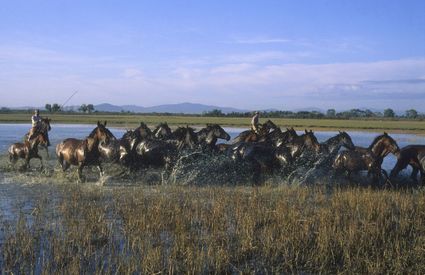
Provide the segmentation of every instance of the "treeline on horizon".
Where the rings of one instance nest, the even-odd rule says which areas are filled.
[[[315,111],[281,111],[277,110],[267,111],[260,111],[260,116],[264,118],[285,118],[308,119],[350,119],[357,118],[361,119],[376,118],[397,119],[401,118],[404,119],[425,120],[425,114],[417,112],[415,109],[406,110],[403,114],[397,114],[392,108],[388,108],[381,112],[375,112],[368,109],[354,109],[338,112],[334,109],[329,109],[325,112]],[[200,114],[174,113],[164,112],[157,112],[143,113],[127,111],[122,110],[121,112],[109,112],[96,110],[92,104],[83,104],[78,110],[72,109],[67,109],[63,110],[56,104],[48,106],[47,104],[45,109],[39,110],[43,113],[48,114],[60,113],[61,114],[96,114],[100,115],[104,114],[109,115],[114,114],[119,115],[128,114],[126,115],[135,114],[169,116],[187,116],[210,117],[250,117],[254,114],[251,112],[235,112],[225,113],[218,109],[204,112]],[[34,109],[17,109],[2,107],[0,110],[0,114],[15,113],[33,113]]]

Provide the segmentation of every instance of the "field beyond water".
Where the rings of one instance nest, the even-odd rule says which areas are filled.
[[[180,116],[139,115],[135,114],[80,114],[76,113],[70,114],[58,113],[60,114],[41,114],[52,118],[52,123],[87,124],[94,124],[98,121],[107,121],[110,126],[133,128],[140,124],[142,121],[151,126],[157,125],[162,122],[166,122],[170,125],[204,125],[207,123],[216,123],[222,126],[249,127],[251,118],[225,117]],[[270,119],[277,125],[281,127],[293,127],[301,130],[305,128],[316,130],[351,130],[374,131],[382,131],[425,134],[425,122],[416,120],[403,120],[351,119],[347,120],[331,119],[297,119],[275,118],[261,118],[260,123]],[[25,113],[11,114],[0,114],[0,123],[30,123],[31,114]]]
[[[91,185],[24,185],[12,203],[17,214],[14,220],[0,207],[1,241],[0,265],[3,272],[9,273],[126,273],[275,273],[360,273],[364,274],[405,273],[423,274],[425,270],[425,190],[375,190],[368,188],[347,187],[330,189],[294,186],[230,187],[202,187],[156,186],[113,188],[101,188]]]

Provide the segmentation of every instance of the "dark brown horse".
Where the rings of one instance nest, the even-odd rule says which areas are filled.
[[[82,171],[85,166],[94,165],[98,167],[101,176],[104,174],[101,166],[99,149],[98,147],[100,142],[105,142],[107,143],[115,138],[111,132],[106,127],[106,120],[104,124],[98,122],[96,127],[86,139],[82,140],[71,138],[66,139],[56,146],[56,154],[58,158],[58,161],[64,172],[72,165],[78,166],[78,179],[82,181]]]
[[[316,154],[320,152],[320,145],[312,130],[309,131],[305,130],[305,133],[299,136],[294,137],[291,141],[284,144],[289,150],[291,155],[291,156],[294,160],[298,158],[303,154],[312,154],[310,153]]]
[[[356,172],[364,170],[368,170],[368,175],[373,175],[373,180],[376,181],[381,177],[381,166],[384,159],[389,153],[398,154],[399,148],[395,140],[386,133],[384,131],[384,134],[376,137],[368,148],[357,147],[353,150],[340,152],[336,157],[333,164],[333,168],[338,171],[347,172],[349,178],[352,172]]]
[[[38,145],[48,143],[43,134],[40,133],[36,135],[32,135],[32,139],[24,141],[24,143],[15,143],[10,146],[8,150],[9,155],[9,159],[13,165],[15,164],[19,158],[25,159],[25,167],[28,168],[30,167],[30,160],[33,158],[38,158],[41,164],[41,168],[43,168],[43,164],[42,157],[38,153]]]
[[[170,128],[166,122],[162,123],[160,123],[155,129],[153,132],[154,137],[161,140],[167,140],[171,138],[172,138],[172,132]]]
[[[228,142],[230,140],[230,136],[222,127],[217,124],[207,124],[207,127],[202,129],[198,132],[197,133],[197,138],[200,145],[203,149],[213,150],[213,152],[216,148],[216,145],[217,139],[224,139]]]
[[[402,148],[397,155],[397,162],[392,170],[390,174],[390,178],[396,177],[400,171],[404,169],[409,165],[413,168],[411,176],[412,180],[417,181],[417,175],[419,170],[421,174],[421,180],[424,185],[425,183],[425,145],[409,145]]]
[[[149,138],[153,138],[153,132],[151,130],[145,123],[141,122],[139,127],[134,130],[135,131],[140,133],[140,137],[144,139]]]
[[[270,120],[268,120],[263,124],[262,124],[258,133],[257,133],[252,130],[248,130],[241,132],[238,136],[233,139],[232,144],[235,144],[241,142],[256,142],[261,141],[262,138],[265,138],[266,135],[270,133],[271,130],[275,130],[279,128]]]
[[[187,126],[177,128],[172,134],[173,139],[169,140],[146,139],[142,139],[137,145],[134,152],[136,155],[134,159],[137,160],[131,165],[136,166],[132,168],[143,167],[165,167],[166,170],[169,170],[175,162],[180,152],[187,150],[192,150],[196,148],[198,143],[197,136],[193,128]],[[127,154],[126,157],[132,159],[132,156]],[[137,135],[133,138],[138,138]]]
[[[49,138],[48,133],[51,129],[51,124],[50,126],[51,119],[49,119],[48,117],[42,118],[40,122],[38,127],[37,128],[30,137],[28,132],[23,139],[28,140],[35,138],[38,134],[42,134],[44,136],[43,141],[38,145],[46,150],[47,157],[48,155],[49,157],[48,146],[50,146],[50,142]]]

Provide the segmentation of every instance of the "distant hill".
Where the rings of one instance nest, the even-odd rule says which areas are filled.
[[[250,110],[243,110],[235,108],[229,107],[223,107],[210,105],[206,105],[194,103],[189,103],[169,104],[146,107],[134,105],[124,105],[120,106],[114,105],[107,103],[102,103],[104,104],[95,105],[95,110],[102,112],[124,112],[149,113],[171,113],[194,114],[201,114],[204,112],[208,112],[217,109],[221,110],[223,113],[240,112],[246,112]]]

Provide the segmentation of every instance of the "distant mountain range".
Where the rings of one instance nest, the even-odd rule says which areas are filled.
[[[240,112],[245,112],[250,111],[229,107],[225,107],[199,104],[195,103],[187,103],[171,104],[167,104],[148,107],[139,106],[135,105],[125,105],[119,106],[106,103],[95,105],[95,110],[102,112],[124,112],[149,113],[171,113],[194,114],[200,114],[211,111],[217,109],[221,110],[223,113]]]

